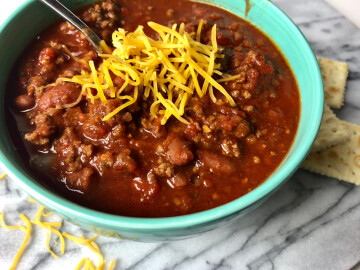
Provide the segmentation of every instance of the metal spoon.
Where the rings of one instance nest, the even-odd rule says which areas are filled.
[[[98,53],[102,52],[100,45],[101,40],[97,34],[73,13],[57,0],[38,0],[41,2],[46,5],[52,9],[65,19],[67,21],[73,25],[85,35],[85,36],[89,41],[95,48]]]

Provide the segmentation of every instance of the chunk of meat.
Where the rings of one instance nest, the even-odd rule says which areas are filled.
[[[63,118],[62,120],[64,125],[67,126],[76,126],[82,124],[86,121],[87,117],[86,115],[82,113],[81,109],[78,107],[74,107],[69,109],[63,114]]]
[[[107,0],[100,3],[102,4],[97,4],[93,7],[91,7],[84,12],[83,17],[84,21],[91,25],[91,26],[95,26],[95,30],[98,35],[107,42],[111,40],[111,34],[119,25],[121,16],[117,16],[117,14],[121,14],[120,8],[115,1]]]
[[[114,80],[113,81],[114,85],[120,88],[124,83],[126,81],[119,76],[116,76]]]
[[[35,117],[35,123],[36,127],[34,131],[30,133],[25,134],[25,139],[30,142],[37,145],[44,145],[50,142],[48,137],[54,132],[55,128],[52,117],[46,114],[40,114]]]
[[[239,157],[241,152],[238,144],[235,140],[229,139],[224,139],[221,143],[222,153],[227,156],[232,157]]]
[[[114,163],[114,161],[113,157],[112,152],[108,151],[106,152],[100,156],[101,162],[103,167],[108,168],[112,167]]]
[[[154,137],[159,138],[165,137],[167,133],[167,129],[166,129],[165,125],[161,125],[161,118],[159,117],[152,120],[146,119],[148,118],[143,118],[141,121],[141,123],[145,130],[153,135]]]
[[[62,135],[59,139],[55,141],[55,147],[57,147],[73,145],[77,147],[79,147],[81,143],[75,132],[73,127],[67,127],[64,131]]]
[[[245,120],[241,122],[235,127],[234,134],[238,139],[246,137],[249,134],[251,130],[249,124]]]
[[[69,83],[65,83],[67,84],[55,86],[51,88],[41,96],[40,100],[39,100],[37,105],[39,110],[43,112],[47,111],[50,108],[55,108],[55,107],[64,105],[72,103],[76,101],[80,93],[81,89],[75,84]]]
[[[255,69],[253,68],[249,70],[248,70],[246,74],[246,79],[247,83],[243,85],[243,88],[250,91],[255,89],[259,76],[259,72]]]
[[[154,168],[154,173],[158,176],[163,177],[168,176],[166,177],[171,177],[174,173],[174,165],[168,162],[162,162],[159,166]]]
[[[185,130],[185,133],[187,137],[192,138],[199,134],[199,133],[201,130],[200,125],[198,123],[194,124],[196,123],[191,123],[189,124],[188,124]]]
[[[245,63],[249,64],[252,66],[257,68],[261,74],[262,75],[267,74],[271,75],[274,73],[274,69],[271,64],[267,63],[266,62],[264,57],[261,53],[254,51],[250,50],[252,51],[249,51],[245,59]]]
[[[117,156],[117,157],[113,167],[118,170],[126,170],[130,173],[136,173],[137,168],[137,164],[134,159],[130,156],[131,151],[127,149],[123,151]]]
[[[29,79],[29,83],[27,87],[27,91],[30,96],[34,95],[35,93],[36,97],[39,97],[41,93],[42,95],[42,91],[35,91],[40,88],[40,87],[45,85],[47,81],[45,77],[46,76],[34,76]]]
[[[189,142],[177,135],[172,134],[165,140],[165,144],[167,144],[167,149],[166,155],[168,159],[171,163],[175,165],[182,166],[188,164],[194,159],[194,155],[191,150]]]
[[[242,52],[234,52],[229,58],[229,64],[230,68],[235,69],[239,67],[244,59],[244,56]]]
[[[56,55],[56,51],[51,47],[47,47],[42,50],[39,55],[39,63],[42,65],[48,64],[52,63],[55,59]]]
[[[229,174],[234,172],[236,168],[235,169],[235,164],[228,158],[222,155],[214,153],[210,151],[206,150],[198,150],[197,153],[198,156],[200,161],[213,172],[221,173],[225,174]]]
[[[73,128],[67,127],[60,138],[54,141],[53,150],[57,153],[61,166],[63,166],[67,172],[75,172],[80,170],[84,166],[82,161],[90,159],[87,155],[92,155],[92,145],[83,145],[75,133]]]
[[[222,114],[227,115],[234,116],[238,116],[244,119],[246,119],[247,116],[246,115],[244,112],[236,108],[229,107],[225,106],[219,106],[219,110]]]
[[[89,189],[94,171],[90,168],[86,167],[80,170],[80,171],[69,174],[66,178],[66,184],[69,188],[78,190],[84,192],[85,192]]]
[[[207,118],[205,122],[210,128],[213,131],[221,130],[224,134],[231,132],[238,138],[242,138],[248,135],[251,131],[248,121],[245,120],[243,116],[244,114],[246,118],[246,115],[242,112],[235,109],[233,114],[222,115],[224,114],[219,114],[215,116],[211,116]],[[236,110],[237,111],[241,113],[239,115],[235,114]]]
[[[232,37],[227,30],[219,30],[217,27],[216,34],[216,40],[218,45],[223,46],[230,46],[234,44]],[[212,31],[211,29],[206,32],[206,34],[204,40],[206,43],[210,43],[211,41]]]
[[[200,100],[200,99],[196,97],[192,97],[190,100],[189,105],[189,110],[191,110],[193,116],[200,118],[204,118],[205,116],[204,109],[205,109],[207,105],[205,101],[204,103],[204,99]]]
[[[197,29],[196,28],[194,24],[195,23],[187,23],[185,26],[185,31],[190,34],[191,33],[195,33]]]

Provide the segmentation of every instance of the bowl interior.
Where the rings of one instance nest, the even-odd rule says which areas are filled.
[[[69,220],[81,223],[81,221],[97,226],[116,229],[123,228],[134,232],[138,230],[147,231],[175,230],[181,228],[195,226],[230,216],[239,211],[249,207],[272,192],[294,172],[308,152],[316,136],[321,120],[324,100],[321,76],[316,59],[304,36],[288,17],[272,3],[266,0],[250,1],[252,6],[247,18],[271,38],[278,46],[288,61],[296,77],[301,93],[301,120],[295,141],[287,157],[269,179],[256,189],[242,197],[225,205],[199,213],[184,216],[167,218],[133,218],[111,215],[87,209],[70,202],[47,190],[28,174],[21,161],[10,142],[5,127],[0,131],[0,156],[1,166],[24,190],[41,203]],[[0,96],[2,111],[0,118],[0,126],[4,127],[4,89],[10,71],[20,53],[39,32],[57,18],[54,13],[35,0],[28,0],[14,13],[8,18],[0,28]],[[243,17],[245,13],[245,1],[226,0],[201,1],[218,5]],[[72,9],[91,2],[92,0],[75,1],[71,0],[62,0],[64,4]]]

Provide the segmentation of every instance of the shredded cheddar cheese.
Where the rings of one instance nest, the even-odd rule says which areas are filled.
[[[11,270],[15,269],[26,246],[30,237],[31,231],[31,224],[29,220],[25,215],[21,214],[20,213],[20,217],[24,222],[26,226],[26,234],[25,238],[18,251],[14,259],[13,264],[10,268],[9,270]]]
[[[83,269],[82,267],[84,264],[85,269],[90,269],[103,270],[105,265],[106,261],[104,261],[103,256],[98,246],[94,241],[98,236],[99,235],[95,235],[94,237],[87,239],[82,235],[81,234],[81,238],[78,238],[65,232],[64,231],[63,235],[74,242],[85,245],[96,254],[97,254],[99,258],[99,262],[98,267],[94,268],[93,264],[92,263],[88,258],[83,258],[85,259],[81,260],[76,269]],[[114,264],[114,261],[112,261],[112,264]]]
[[[53,257],[57,259],[59,256],[52,251],[49,244],[50,240],[51,232],[55,234],[59,237],[61,245],[61,255],[63,255],[65,251],[65,244],[63,235],[56,229],[53,227],[59,227],[62,225],[61,222],[45,222],[41,221],[41,216],[45,216],[46,215],[42,212],[44,211],[44,206],[40,206],[40,208],[36,216],[35,220],[31,221],[32,223],[41,227],[47,230],[46,247]]]
[[[3,228],[7,230],[19,229],[25,232],[27,234],[26,235],[13,261],[13,263],[9,269],[9,270],[13,270],[16,269],[18,263],[21,257],[30,237],[31,231],[31,224],[29,220],[25,215],[21,214],[20,213],[20,218],[24,221],[25,225],[25,227],[20,225],[15,225],[9,226],[5,224],[4,219],[4,214],[0,212],[0,223]]]
[[[179,27],[175,24],[171,28],[152,22],[148,22],[148,26],[160,36],[159,40],[155,40],[146,35],[143,30],[143,26],[139,26],[134,32],[128,32],[120,28],[112,34],[113,52],[103,40],[100,45],[105,53],[98,55],[102,58],[102,62],[96,70],[93,60],[88,62],[89,72],[84,71],[79,75],[69,78],[62,78],[63,81],[76,83],[82,85],[82,90],[78,98],[74,103],[63,106],[63,108],[71,107],[79,103],[84,95],[93,104],[97,99],[105,105],[109,98],[122,100],[122,104],[117,108],[101,119],[105,122],[122,110],[136,102],[141,95],[143,99],[151,98],[153,102],[149,109],[153,118],[162,117],[161,122],[163,126],[172,115],[184,124],[189,123],[184,115],[186,106],[191,98],[196,93],[200,98],[209,93],[212,101],[216,102],[214,91],[217,90],[225,96],[231,106],[236,105],[233,99],[220,83],[238,78],[238,76],[222,75],[220,64],[216,63],[217,59],[224,57],[216,41],[216,24],[211,29],[211,44],[206,45],[200,42],[201,33],[204,22],[200,20],[196,33],[185,33],[185,26],[182,22]],[[114,81],[114,77],[120,77],[123,82],[119,84]],[[223,77],[217,81],[213,77],[214,73]]]
[[[0,180],[4,179],[6,177],[6,173],[2,173],[0,176]]]
[[[61,232],[54,227],[61,227],[62,222],[53,222],[43,221],[42,218],[48,217],[54,214],[51,212],[44,213],[45,207],[40,205],[40,208],[38,212],[35,217],[35,220],[30,220],[23,214],[20,215],[20,217],[24,222],[26,226],[20,225],[9,225],[5,224],[4,218],[4,214],[0,212],[0,223],[1,227],[7,230],[15,230],[19,229],[26,233],[25,238],[20,247],[13,261],[12,266],[8,269],[12,270],[16,269],[19,261],[28,242],[31,235],[32,229],[31,223],[47,230],[46,244],[46,248],[54,258],[58,258],[65,253],[65,238],[77,243],[87,246],[91,250],[98,256],[99,260],[97,268],[89,258],[83,258],[76,267],[75,269],[90,270],[104,270],[106,262],[102,254],[98,245],[93,241],[100,235],[96,235],[88,239],[81,235],[81,238],[71,235],[65,232]],[[61,250],[60,255],[55,254],[50,248],[49,242],[51,233],[55,234],[59,237],[61,245]],[[108,269],[112,270],[115,264],[115,260],[112,260],[109,265]],[[29,197],[29,201],[32,202],[37,203],[36,201]]]
[[[10,226],[5,224],[4,217],[4,215],[1,211],[0,214],[0,223],[1,227],[7,230],[19,229],[24,231],[25,233],[26,231],[26,230],[23,226],[19,225],[14,225]]]
[[[81,235],[81,238],[76,237],[65,232],[63,232],[63,235],[67,238],[79,244],[85,245],[96,254],[97,254],[99,258],[99,262],[98,267],[95,268],[93,264],[90,259],[86,258],[82,259],[78,265],[76,269],[83,269],[82,267],[84,266],[84,269],[89,269],[103,270],[106,263],[100,250],[98,246],[94,241],[98,236],[99,235],[95,235],[94,237],[88,239]],[[113,269],[113,268],[115,264],[115,260],[112,260],[109,266],[109,270]]]
[[[91,260],[87,258],[83,258],[76,267],[75,270],[95,270],[95,268]]]

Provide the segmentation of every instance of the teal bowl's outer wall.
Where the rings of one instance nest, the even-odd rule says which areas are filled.
[[[324,100],[322,80],[316,59],[304,36],[289,18],[273,4],[266,0],[251,1],[252,7],[247,18],[270,37],[278,46],[288,61],[296,77],[301,93],[301,119],[296,139],[288,155],[272,176],[259,187],[240,198],[222,206],[198,213],[178,217],[162,218],[134,218],[111,215],[91,210],[75,204],[46,189],[35,180],[24,168],[23,163],[11,144],[4,127],[0,133],[0,164],[3,170],[31,196],[51,210],[70,222],[97,233],[115,237],[133,239],[141,241],[156,241],[180,239],[192,236],[221,226],[236,220],[256,207],[262,202],[294,173],[308,152],[316,136],[321,120]],[[20,53],[39,32],[58,17],[35,0],[28,0],[13,13],[0,27],[0,93],[1,107],[0,126],[5,127],[4,114],[4,97],[5,85],[11,69]],[[245,0],[215,0],[201,2],[211,2],[244,17],[245,5]],[[62,0],[64,4],[71,8],[75,8],[94,1],[89,1]]]

